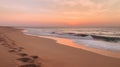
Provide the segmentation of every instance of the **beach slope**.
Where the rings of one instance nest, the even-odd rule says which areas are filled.
[[[20,30],[8,27],[1,27],[0,29],[0,33],[3,34],[11,40],[14,41],[14,42],[17,46],[22,47],[24,48],[24,52],[25,52],[30,55],[30,56],[35,55],[40,57],[39,62],[40,60],[41,67],[120,67],[120,59],[109,57],[101,55],[87,51],[84,50],[71,47],[56,43],[56,41],[51,39],[43,38],[34,36],[26,35],[21,32],[23,30]],[[8,56],[2,58],[3,55],[4,57],[4,55],[3,53],[0,57],[1,58],[5,60],[10,60],[10,62],[5,62],[6,63],[10,63],[10,65],[15,62],[12,62],[12,59],[8,59],[10,58],[8,54],[7,53],[6,51],[6,56],[7,54]],[[0,46],[0,49],[5,51],[7,50],[5,49],[1,49],[4,47]],[[0,63],[5,63],[2,61],[0,60]],[[12,67],[14,67],[14,63],[13,66],[9,66]],[[0,50],[0,54],[2,53]],[[4,67],[2,66],[0,66],[0,67]]]

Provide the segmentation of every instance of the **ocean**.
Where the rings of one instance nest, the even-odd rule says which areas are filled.
[[[23,28],[25,29],[24,32],[25,34],[29,34],[39,36],[46,36],[50,37],[48,36],[52,37],[65,38],[71,39],[73,42],[81,45],[81,44],[87,47],[106,50],[112,51],[116,51],[119,52],[120,50],[120,28],[83,28],[75,27],[69,28],[63,27],[61,28],[55,27],[53,28]]]

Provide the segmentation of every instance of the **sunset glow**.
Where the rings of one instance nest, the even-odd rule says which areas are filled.
[[[106,26],[119,26],[120,24],[120,0],[0,0],[0,25],[5,25],[28,26],[63,26],[97,26],[95,25],[101,26],[105,25]]]

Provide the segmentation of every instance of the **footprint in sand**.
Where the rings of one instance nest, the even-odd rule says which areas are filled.
[[[39,56],[38,56],[30,56],[35,60],[39,58]]]
[[[13,49],[11,49],[7,52],[12,52],[12,53],[17,51]]]
[[[18,66],[21,67],[41,67],[41,63],[37,60],[39,60],[39,57],[37,56],[29,56],[27,55],[28,56],[17,59],[18,60],[21,62],[26,63],[28,64]],[[26,55],[26,53],[20,53],[24,55],[25,54]]]
[[[12,52],[16,53],[21,52],[23,48],[18,48],[10,47],[9,51],[7,52]]]
[[[17,46],[14,41],[11,40],[11,43],[8,43],[5,39],[1,38],[0,39],[0,45],[2,45],[10,49],[7,51],[11,53],[15,53],[15,54],[20,56],[22,58],[15,59],[21,62],[23,63],[19,65],[21,66],[17,66],[20,67],[41,67],[41,62],[39,62],[39,56],[30,56],[26,53],[23,53],[23,49],[25,48]]]
[[[26,53],[19,53],[16,55],[22,56],[20,57],[25,57],[29,55]]]
[[[31,63],[35,61],[31,58],[27,57],[23,57],[18,59],[16,60],[18,60],[25,63]]]

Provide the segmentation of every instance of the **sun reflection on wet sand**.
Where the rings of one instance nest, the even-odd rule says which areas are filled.
[[[57,43],[59,43],[63,45],[70,46],[72,47],[81,49],[92,52],[102,55],[116,58],[120,58],[120,52],[116,52],[104,50],[100,49],[92,48],[82,45],[75,43],[71,40],[69,39],[61,38],[48,36],[40,36],[40,37],[52,39],[56,40]]]

